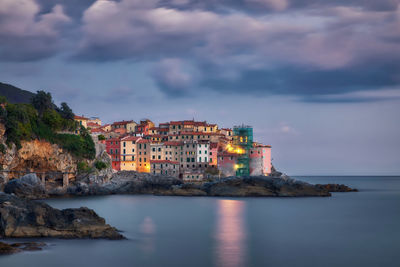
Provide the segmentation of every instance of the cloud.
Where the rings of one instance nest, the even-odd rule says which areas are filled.
[[[187,71],[188,69],[181,60],[172,58],[170,59],[165,59],[158,63],[153,69],[151,73],[159,87],[167,96],[174,97],[186,95],[190,93],[191,88],[193,84],[194,77]]]
[[[0,59],[8,61],[30,61],[48,57],[54,54],[58,51],[60,43],[60,37],[59,27],[60,27],[70,22],[70,18],[64,14],[62,5],[56,5],[47,13],[39,15],[40,8],[36,2],[32,0],[3,0],[0,5]]]
[[[56,4],[49,0],[37,0],[40,6],[33,0],[6,1],[0,5],[0,57],[4,60],[36,60],[62,53],[73,55],[74,61],[109,62],[122,60],[136,64],[154,64],[149,75],[165,94],[173,96],[190,95],[196,91],[209,90],[224,93],[241,93],[245,87],[247,94],[264,94],[298,95],[307,97],[375,89],[397,85],[400,56],[400,17],[399,0],[370,1],[366,0],[220,0],[124,0],[116,1],[106,0],[74,1],[60,0]],[[68,23],[75,28],[71,31],[65,31],[63,27]]]

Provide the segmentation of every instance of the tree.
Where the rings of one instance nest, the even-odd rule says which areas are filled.
[[[5,96],[1,96],[0,94],[0,104],[4,104],[7,103],[7,98]]]
[[[73,120],[75,115],[74,114],[72,110],[68,105],[67,103],[63,102],[62,101],[61,106],[60,113],[63,118],[66,119]]]
[[[37,91],[37,95],[33,96],[31,101],[36,110],[38,110],[39,114],[42,115],[45,111],[49,109],[53,109],[55,105],[53,103],[51,93],[47,93],[44,91]]]

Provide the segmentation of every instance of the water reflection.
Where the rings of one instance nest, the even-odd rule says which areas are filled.
[[[151,254],[155,251],[155,235],[156,229],[155,225],[153,221],[150,217],[146,217],[143,221],[140,226],[140,231],[143,236],[143,241],[141,244],[141,248],[143,252]]]
[[[245,201],[229,200],[219,200],[218,203],[216,238],[216,260],[217,266],[228,267],[245,266],[246,258],[246,250],[245,246],[246,232],[244,220]]]

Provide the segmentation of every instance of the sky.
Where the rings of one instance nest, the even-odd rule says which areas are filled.
[[[231,127],[242,123],[253,126],[255,140],[272,146],[273,163],[278,169],[291,175],[400,175],[400,0],[142,0],[0,0],[0,81],[31,91],[43,90],[51,92],[56,103],[67,102],[77,115],[98,116],[105,122],[121,120],[149,118],[157,123],[173,120],[192,119],[217,123],[222,127]]]

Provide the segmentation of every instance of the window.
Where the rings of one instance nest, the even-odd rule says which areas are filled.
[[[191,161],[194,162],[195,162],[195,158],[192,158]]]
[[[199,157],[199,162],[201,162],[201,157]]]
[[[153,147],[152,150],[154,152],[157,150]]]
[[[201,154],[201,150],[200,149],[199,154]]]
[[[158,148],[159,153],[161,150],[161,148]]]
[[[190,158],[187,158],[187,162],[190,162]]]
[[[134,148],[133,150],[132,148],[132,152],[135,152]]]
[[[210,163],[212,163],[212,158],[210,158]]]
[[[115,154],[118,154],[118,149],[115,149]]]
[[[126,147],[126,142],[123,142],[123,147]]]
[[[153,161],[155,159],[155,155],[153,155],[152,157]]]
[[[206,156],[204,162],[207,162],[207,158]]]
[[[126,154],[126,150],[124,148],[123,150],[123,154]]]
[[[110,149],[110,154],[113,154],[113,149]]]
[[[158,157],[159,161],[161,158],[161,156],[159,154]]]

